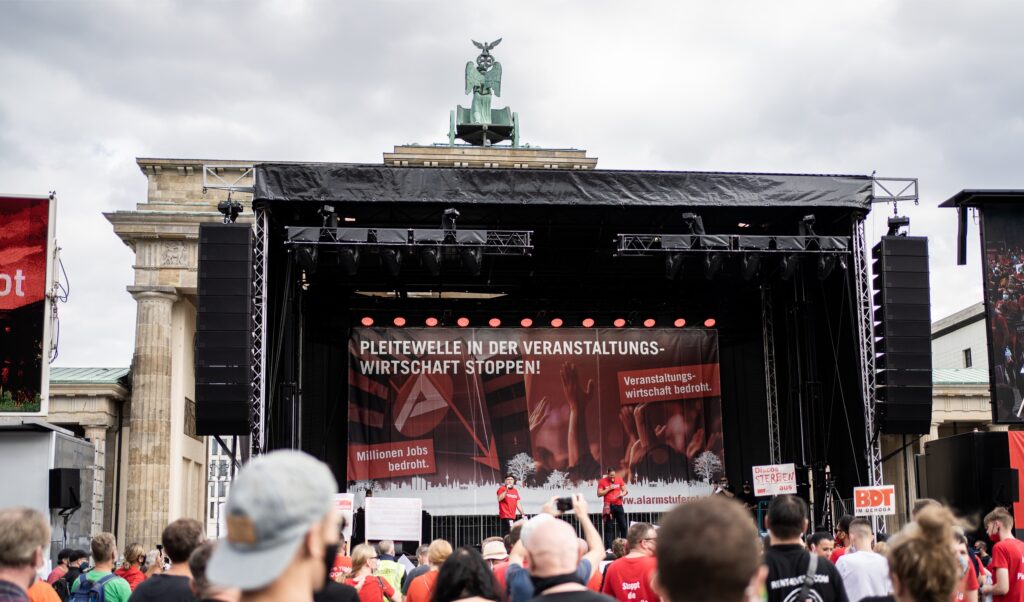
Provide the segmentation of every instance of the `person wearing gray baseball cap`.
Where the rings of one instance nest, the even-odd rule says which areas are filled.
[[[283,449],[251,460],[237,474],[225,507],[227,536],[219,544],[211,557],[207,570],[209,580],[222,586],[241,588],[243,601],[282,600],[308,601],[326,585],[329,564],[334,560],[339,542],[340,516],[334,505],[337,484],[330,470],[325,464],[302,452]]]

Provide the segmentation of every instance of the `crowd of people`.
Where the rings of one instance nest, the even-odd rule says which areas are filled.
[[[945,507],[931,499],[918,501],[910,524],[887,540],[874,532],[870,520],[843,516],[833,532],[809,533],[808,507],[799,496],[779,495],[770,502],[765,520],[768,536],[763,539],[743,503],[719,495],[680,504],[663,515],[659,525],[633,523],[608,549],[590,518],[584,496],[574,493],[568,506],[552,497],[535,517],[516,521],[506,533],[457,549],[441,538],[415,549],[417,566],[408,571],[393,542],[361,543],[348,551],[341,536],[343,526],[334,502],[336,484],[328,466],[301,452],[281,450],[256,458],[239,470],[226,506],[226,538],[205,542],[201,525],[190,519],[175,520],[164,529],[157,554],[145,554],[141,546],[128,544],[118,565],[118,545],[111,533],[95,534],[89,551],[61,550],[56,568],[44,579],[38,578],[51,537],[47,519],[35,510],[18,507],[0,510],[0,601],[55,600],[126,602],[217,600],[224,602],[303,601],[364,602],[795,602],[866,602],[1024,601],[1024,544],[1013,537],[1013,518],[1005,508],[996,508],[982,519],[993,550],[981,540],[970,546],[961,522]],[[583,537],[561,516],[571,514]]]

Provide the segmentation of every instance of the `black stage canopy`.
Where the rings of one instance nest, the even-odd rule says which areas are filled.
[[[737,207],[768,206],[802,208],[822,207],[869,210],[872,197],[872,179],[868,176],[648,171],[455,168],[316,163],[266,163],[256,165],[254,203],[269,201],[443,203],[520,205],[607,206],[684,206]]]

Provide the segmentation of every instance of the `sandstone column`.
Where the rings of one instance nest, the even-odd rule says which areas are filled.
[[[127,477],[124,482],[127,492],[126,511],[126,543],[139,543],[146,549],[152,549],[158,543],[163,529],[169,521],[170,444],[171,406],[171,330],[173,305],[178,298],[174,286],[129,286],[128,290],[137,302],[137,318],[135,352],[133,362],[133,390],[129,424],[131,431]]]
[[[92,510],[92,517],[90,535],[94,535],[103,531],[104,505],[104,499],[106,476],[106,446],[107,426],[93,426],[85,425],[85,437],[94,445],[93,477]]]

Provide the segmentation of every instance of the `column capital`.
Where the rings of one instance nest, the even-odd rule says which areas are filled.
[[[165,300],[172,303],[177,301],[179,298],[176,287],[172,286],[138,286],[132,285],[127,287],[127,290],[136,301],[151,299]]]

